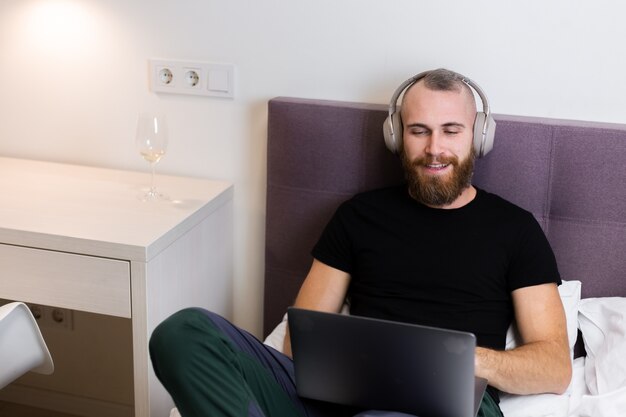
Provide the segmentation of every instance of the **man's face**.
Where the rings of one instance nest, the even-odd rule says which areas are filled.
[[[475,158],[472,145],[473,135],[473,125],[476,113],[476,109],[473,97],[465,88],[458,91],[437,91],[428,89],[423,83],[416,83],[405,95],[402,106],[403,138],[402,162],[408,182],[411,196],[422,203],[432,207],[444,207],[452,205],[470,185]]]

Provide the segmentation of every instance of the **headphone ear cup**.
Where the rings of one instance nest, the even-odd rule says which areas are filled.
[[[482,152],[482,156],[486,155],[492,150],[494,143],[495,134],[496,126],[496,122],[490,114],[486,121],[487,125]]]
[[[386,146],[389,151],[394,152],[394,140],[393,135],[394,137],[392,122],[390,116],[388,116],[385,120],[383,124],[383,131],[384,141]]]
[[[386,146],[392,153],[397,154],[401,151],[402,147],[402,140],[403,130],[401,117],[398,111],[387,117],[387,118],[383,124],[383,132]]]
[[[489,153],[493,147],[494,142],[496,122],[490,114],[487,118],[484,112],[477,112],[474,127],[474,132],[473,143],[476,156],[480,158],[483,157]],[[483,130],[486,133],[483,135]]]
[[[476,157],[481,158],[484,154],[484,148],[485,136],[483,135],[483,131],[485,123],[485,118],[486,116],[484,112],[477,112],[474,123],[473,140],[473,145]]]

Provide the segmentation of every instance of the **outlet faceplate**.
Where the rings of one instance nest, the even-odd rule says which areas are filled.
[[[218,63],[151,59],[149,62],[151,90],[158,93],[184,94],[228,98],[234,98],[235,69],[233,64],[224,64]]]

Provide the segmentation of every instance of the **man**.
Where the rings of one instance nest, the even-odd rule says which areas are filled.
[[[337,313],[348,298],[352,314],[465,330],[477,335],[476,374],[489,380],[490,386],[481,406],[480,416],[500,416],[497,390],[521,394],[565,391],[571,372],[564,313],[557,289],[560,280],[553,253],[533,215],[470,184],[475,156],[473,137],[476,108],[472,92],[461,76],[448,70],[433,70],[409,87],[404,94],[402,109],[402,143],[400,154],[408,185],[361,193],[340,206],[313,250],[314,261],[295,301],[294,306]],[[171,317],[156,329],[150,344],[155,372],[173,397],[183,416],[351,416],[355,411],[296,397],[291,361],[215,315],[201,310],[186,310]],[[505,331],[514,316],[523,344],[514,350],[504,351]],[[289,336],[283,350],[290,356]]]

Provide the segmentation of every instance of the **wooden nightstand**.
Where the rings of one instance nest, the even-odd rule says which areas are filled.
[[[172,313],[189,305],[208,308],[230,318],[232,309],[233,189],[230,183],[202,179],[157,175],[157,187],[172,199],[166,202],[142,202],[138,197],[150,181],[149,174],[143,173],[0,157],[0,298],[58,307],[130,319],[132,326],[132,344],[134,407],[136,417],[167,416],[173,404],[151,369],[147,345],[152,329]]]

